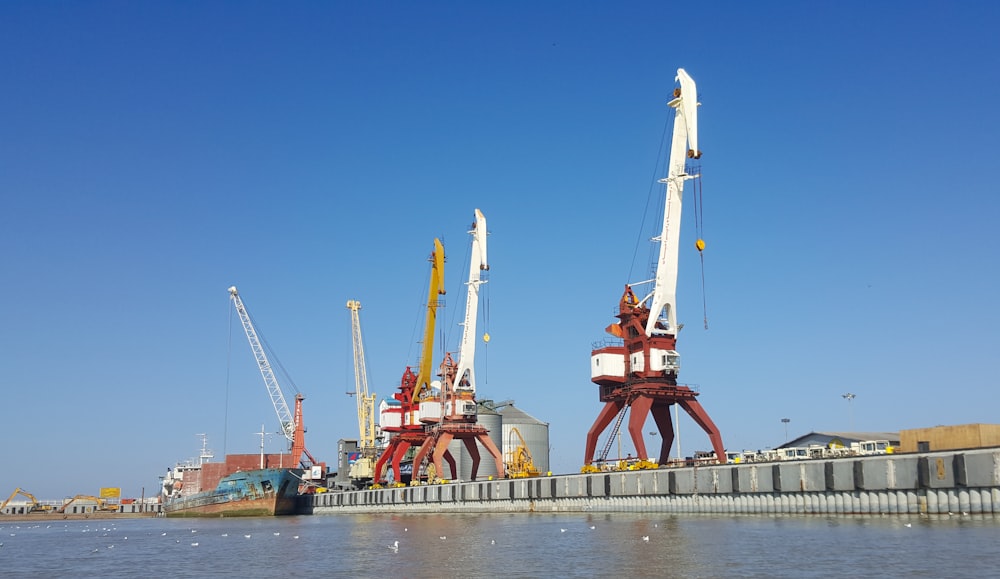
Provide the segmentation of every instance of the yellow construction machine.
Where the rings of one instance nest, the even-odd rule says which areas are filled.
[[[11,501],[19,494],[23,496],[29,500],[30,504],[26,512],[51,512],[54,508],[50,505],[43,505],[30,493],[20,488],[16,488],[11,494],[0,506],[0,514],[4,510]]]
[[[102,498],[90,495],[77,495],[67,501],[54,512],[60,513],[64,513],[67,508],[76,501],[85,501],[95,503],[94,511],[118,511],[118,505],[110,505]]]
[[[509,459],[506,465],[506,470],[508,478],[526,478],[539,476],[540,473],[533,463],[533,459],[527,444],[520,432],[516,427],[512,427],[508,436],[509,440],[508,448],[511,448]]]

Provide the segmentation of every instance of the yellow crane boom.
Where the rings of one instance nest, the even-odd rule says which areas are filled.
[[[445,258],[443,246],[439,239],[434,238],[434,250],[431,256],[432,268],[429,287],[427,310],[423,343],[416,385],[413,391],[412,403],[418,403],[428,398],[431,390],[430,385],[433,362],[433,343],[438,303],[438,296],[446,293],[444,286],[444,264]]]
[[[349,300],[346,307],[351,311],[355,380],[355,394],[357,399],[359,430],[359,446],[364,456],[369,457],[374,455],[376,437],[374,413],[376,394],[369,394],[368,386],[366,362],[360,324],[359,312],[362,306],[359,300]]]

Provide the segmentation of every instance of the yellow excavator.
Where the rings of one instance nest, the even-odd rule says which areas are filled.
[[[30,500],[30,506],[26,512],[51,512],[54,508],[50,505],[46,505],[40,504],[36,498],[30,493],[20,488],[16,488],[11,494],[0,506],[0,514],[4,510],[11,501],[19,494]]]
[[[516,427],[512,427],[508,436],[509,440],[509,448],[513,449],[510,454],[510,458],[506,466],[506,470],[508,478],[520,478],[537,477],[540,473],[533,463],[533,459],[527,444],[520,432]]]
[[[103,499],[95,496],[87,495],[77,495],[66,502],[54,512],[59,513],[64,513],[67,508],[76,501],[88,501],[96,504],[95,511],[118,511],[118,505],[110,505]]]

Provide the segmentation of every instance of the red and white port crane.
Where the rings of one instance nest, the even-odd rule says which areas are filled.
[[[428,435],[424,424],[438,422],[441,414],[440,396],[432,389],[431,378],[433,362],[433,343],[439,296],[445,294],[444,281],[444,249],[439,239],[435,238],[433,251],[430,257],[431,269],[425,325],[421,357],[419,363],[418,374],[414,374],[411,367],[406,367],[400,382],[399,391],[393,394],[393,403],[383,402],[380,406],[380,428],[391,436],[387,445],[376,462],[374,472],[374,483],[379,484],[385,481],[387,468],[391,465],[395,483],[401,482],[400,464],[409,447],[423,445]],[[415,466],[413,475],[415,479],[419,474]],[[450,462],[454,462],[453,458],[449,455]]]
[[[494,459],[499,478],[504,476],[504,466],[501,453],[490,438],[488,429],[478,423],[476,394],[475,363],[476,337],[480,286],[485,283],[482,273],[489,270],[487,258],[487,231],[486,218],[480,210],[476,208],[474,221],[469,232],[472,237],[471,252],[466,304],[458,361],[456,365],[449,352],[440,366],[441,392],[443,411],[440,420],[428,429],[428,438],[421,446],[414,459],[415,470],[428,455],[438,478],[443,476],[442,459],[450,456],[448,447],[452,440],[461,440],[471,459],[471,479],[476,480],[480,459],[477,440]],[[458,478],[454,461],[448,458],[452,479]]]
[[[726,457],[719,430],[695,397],[699,394],[687,386],[676,383],[681,361],[675,345],[680,326],[676,320],[676,303],[677,267],[684,182],[701,176],[687,171],[686,160],[699,158],[697,122],[697,94],[695,82],[683,69],[678,69],[676,80],[680,83],[668,105],[676,110],[667,177],[659,181],[665,185],[666,199],[653,292],[640,299],[633,293],[632,284],[627,284],[619,304],[618,323],[607,327],[608,332],[623,340],[620,344],[593,349],[591,360],[592,381],[599,385],[600,400],[605,404],[587,435],[584,470],[590,468],[594,459],[597,440],[610,423],[618,416],[616,427],[621,424],[626,409],[631,409],[627,428],[640,460],[647,460],[648,456],[643,438],[643,426],[648,414],[652,415],[662,439],[659,463],[667,462],[674,435],[669,406],[677,403],[707,432],[719,462],[725,462]],[[695,244],[700,252],[705,248],[701,239]]]
[[[290,411],[259,336],[250,316],[235,286],[231,286],[228,291],[239,316],[278,418],[282,433],[291,445],[292,465],[299,465],[306,470],[304,478],[318,482],[325,479],[326,469],[325,463],[317,462],[305,447],[304,435],[305,431],[302,413],[302,403],[305,397],[300,393],[296,392],[294,416]]]

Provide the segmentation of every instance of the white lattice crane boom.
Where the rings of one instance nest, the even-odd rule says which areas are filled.
[[[244,329],[277,415],[282,432],[289,441],[293,441],[296,426],[294,418],[288,406],[251,319],[239,295],[236,287],[232,286],[228,290],[242,323]]]

